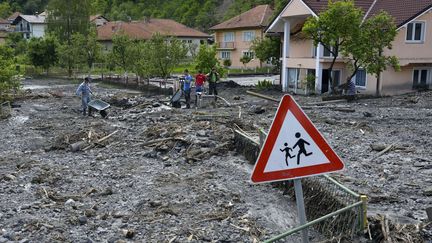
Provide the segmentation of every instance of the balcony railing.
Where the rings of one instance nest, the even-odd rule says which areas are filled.
[[[217,44],[217,48],[220,49],[235,49],[235,42],[218,42]]]

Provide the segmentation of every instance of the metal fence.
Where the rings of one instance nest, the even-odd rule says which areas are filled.
[[[287,242],[287,237],[295,235],[304,229],[312,227],[322,235],[325,239],[336,242],[351,242],[351,239],[358,233],[362,233],[367,225],[366,216],[367,210],[366,206],[367,200],[366,196],[357,194],[329,176],[323,175],[302,179],[305,205],[307,217],[309,221],[307,224],[299,226],[265,241],[266,242]],[[259,142],[244,131],[235,130],[235,142],[237,150],[243,153],[251,163],[255,163],[261,146]],[[294,198],[295,197],[293,181],[273,182],[274,186],[280,188],[290,195]],[[262,130],[260,130],[259,140],[262,143],[267,134]]]

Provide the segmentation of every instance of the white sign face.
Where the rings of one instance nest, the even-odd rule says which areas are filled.
[[[290,110],[288,111],[269,158],[264,171],[265,173],[270,172],[287,170],[317,165],[331,163],[325,155],[296,118]]]

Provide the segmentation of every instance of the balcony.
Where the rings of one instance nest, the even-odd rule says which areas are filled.
[[[217,45],[217,49],[222,50],[220,49],[229,50],[234,50],[235,48],[235,42],[220,42],[216,43]]]

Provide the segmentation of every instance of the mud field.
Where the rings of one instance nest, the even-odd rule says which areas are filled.
[[[26,92],[25,97],[14,103],[12,117],[0,121],[0,242],[14,241],[19,242],[258,242],[298,225],[294,202],[280,190],[267,185],[252,186],[249,182],[252,166],[240,155],[234,151],[233,128],[238,126],[252,135],[260,128],[269,128],[277,107],[275,103],[247,95],[246,88],[229,83],[220,88],[220,95],[230,103],[229,107],[219,100],[215,109],[206,101],[201,109],[175,109],[167,106],[170,97],[119,89],[98,84],[93,87],[97,97],[112,104],[107,120],[96,114],[92,117],[83,117],[79,111],[80,99],[73,95],[77,84],[69,85],[59,80],[32,80],[25,83],[25,88],[34,88]],[[395,223],[427,226],[418,230],[426,243],[431,240],[431,227],[427,223],[426,207],[432,207],[432,155],[430,138],[432,134],[432,92],[414,94],[377,99],[362,99],[347,103],[316,104],[321,98],[294,96],[308,115],[346,164],[346,170],[333,176],[353,190],[369,197],[368,216],[386,215]],[[278,99],[282,95],[274,90],[262,92]],[[317,233],[311,232],[312,243],[322,239]],[[300,238],[295,237],[286,242],[298,242]],[[76,152],[71,151],[71,144],[75,145]]]

